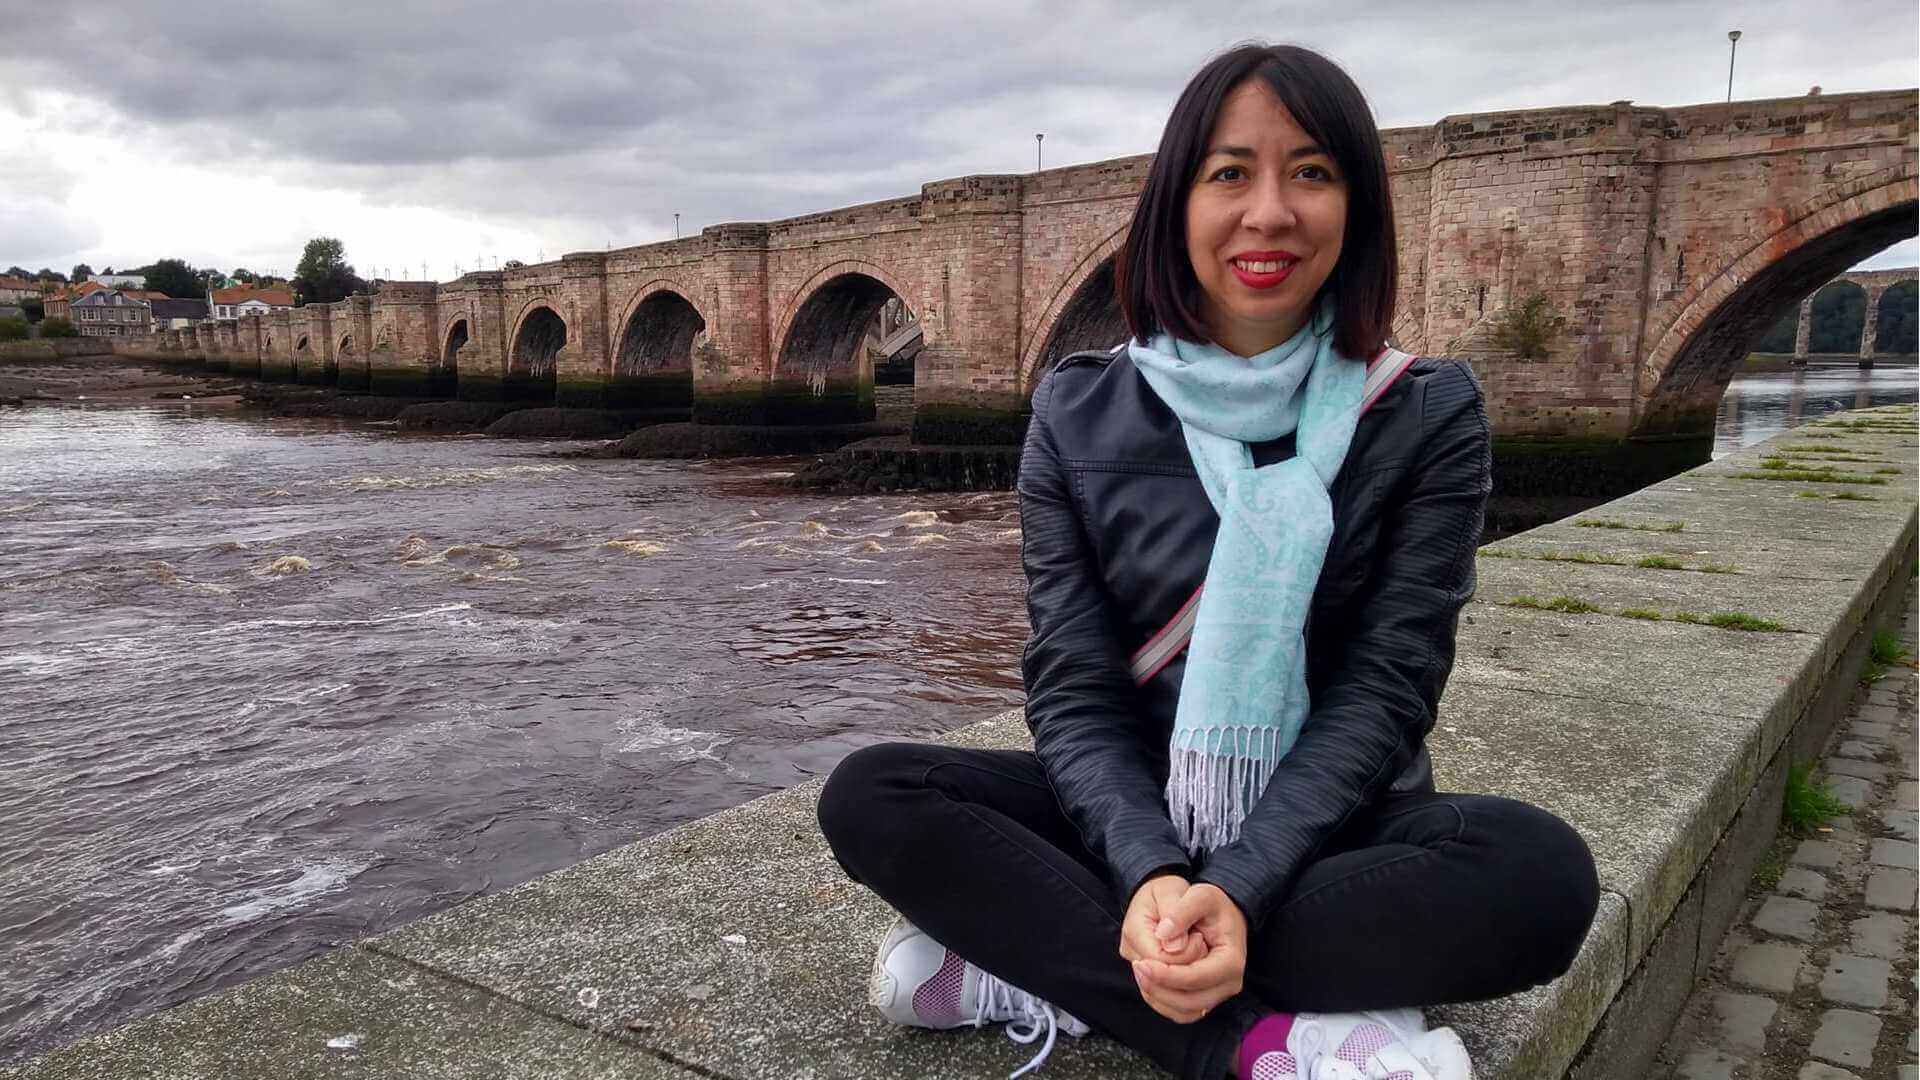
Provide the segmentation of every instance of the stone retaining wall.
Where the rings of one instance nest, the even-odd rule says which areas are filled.
[[[1868,636],[1912,593],[1916,561],[1914,408],[1902,405],[1812,424],[1590,511],[1482,548],[1478,594],[1462,616],[1457,661],[1431,741],[1440,787],[1524,798],[1566,817],[1593,847],[1604,893],[1597,921],[1571,971],[1553,984],[1499,1000],[1432,1011],[1464,1033],[1482,1080],[1639,1078],[1734,911],[1754,863],[1775,832],[1785,763],[1811,756],[1852,688]],[[996,1032],[932,1033],[887,1027],[861,1002],[873,944],[890,913],[840,873],[813,824],[817,781],[690,823],[567,869],[39,1057],[17,1079],[299,1075],[955,1078],[1006,1075],[1029,1055]],[[1051,1080],[1157,1075],[1117,1042],[1065,1039],[1041,1074]],[[957,744],[1021,746],[1026,734],[1017,711],[948,736]],[[1777,479],[1792,466],[1814,472],[1821,450],[1845,450],[1887,463],[1830,465],[1810,479]]]

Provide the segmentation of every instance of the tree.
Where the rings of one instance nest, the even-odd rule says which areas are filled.
[[[69,338],[79,336],[78,331],[70,320],[62,317],[52,317],[44,320],[40,325],[40,337],[45,338]]]
[[[352,266],[345,261],[343,243],[336,238],[320,237],[309,241],[298,264],[293,281],[299,303],[333,303],[366,288],[367,284],[355,274]]]
[[[83,283],[95,273],[87,263],[78,263],[72,269],[68,278],[69,282],[75,284]]]
[[[24,318],[14,317],[0,318],[0,342],[26,340],[29,335],[29,324]]]
[[[64,283],[67,279],[58,272],[49,268],[43,268],[35,275],[38,280]]]
[[[112,275],[116,272],[113,267],[109,265],[99,272],[103,276]]]
[[[248,269],[242,268],[236,268],[228,275],[231,279],[248,284],[255,284],[257,280],[256,275]]]
[[[17,277],[30,280],[33,276],[32,272],[22,267],[16,266],[9,266],[5,272],[7,276]]]
[[[168,258],[159,260],[134,272],[145,275],[147,290],[161,292],[172,298],[196,298],[204,295],[204,277],[183,260]]]
[[[508,270],[514,270],[524,268],[526,264],[522,261],[517,259],[507,259],[503,265],[503,269]]]

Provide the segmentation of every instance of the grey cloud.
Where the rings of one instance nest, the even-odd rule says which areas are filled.
[[[37,11],[0,42],[0,95],[53,85],[86,95],[180,155],[309,185],[348,188],[379,204],[424,205],[581,235],[644,240],[677,210],[692,223],[777,217],[916,192],[922,182],[960,174],[1029,170],[1035,131],[1045,130],[1049,166],[1149,151],[1181,84],[1210,54],[1243,37],[1293,40],[1323,49],[1349,67],[1387,126],[1431,123],[1450,113],[1619,100],[1666,105],[1717,100],[1724,88],[1726,8],[1702,3],[1377,2],[1344,4],[1100,2],[926,6],[851,0],[829,4],[728,2],[613,6],[579,0],[438,4],[390,0],[353,9],[259,0],[240,17],[225,7],[120,5],[112,36],[81,32],[100,12],[79,5]],[[1860,0],[1843,20],[1819,16],[1793,0],[1762,0],[1743,8],[1740,96],[1796,95],[1818,81],[1830,92],[1911,83],[1911,42],[1920,24],[1910,0]]]

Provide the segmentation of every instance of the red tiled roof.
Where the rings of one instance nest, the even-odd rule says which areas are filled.
[[[253,299],[272,306],[292,306],[293,298],[290,290],[284,287],[257,288],[244,284],[227,289],[217,289],[213,291],[212,302],[217,305],[238,305]]]

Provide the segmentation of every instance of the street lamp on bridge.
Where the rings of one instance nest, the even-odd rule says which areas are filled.
[[[1730,42],[1729,68],[1727,92],[1727,102],[1731,101],[1735,54],[1737,50],[1737,42],[1743,34],[1739,29],[1728,31],[1728,38]]]
[[[1041,170],[1041,145],[1044,138],[1044,133],[1036,133],[1035,137],[1036,141],[1036,174]]]

